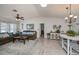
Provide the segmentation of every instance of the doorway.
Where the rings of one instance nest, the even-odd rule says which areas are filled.
[[[43,37],[44,39],[44,23],[41,23],[40,26],[40,37]]]

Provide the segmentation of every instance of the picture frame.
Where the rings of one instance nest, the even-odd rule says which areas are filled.
[[[34,30],[34,24],[26,24],[26,29],[29,30]]]

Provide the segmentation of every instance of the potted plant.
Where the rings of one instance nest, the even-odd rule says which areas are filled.
[[[69,36],[74,36],[72,37],[76,36],[76,32],[72,30],[69,30],[65,33]]]
[[[60,33],[60,32],[59,28],[57,31],[56,29],[56,33]]]

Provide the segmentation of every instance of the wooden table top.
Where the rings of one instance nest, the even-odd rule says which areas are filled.
[[[13,38],[17,39],[21,39],[20,38],[24,39],[28,37],[26,36],[18,36]]]

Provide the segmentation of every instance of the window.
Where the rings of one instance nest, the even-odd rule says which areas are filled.
[[[1,22],[0,25],[0,33],[11,32],[15,33],[16,31],[16,24],[5,23]]]
[[[8,24],[6,23],[1,23],[0,26],[1,33],[9,31],[8,30]]]
[[[16,32],[16,24],[10,24],[9,27],[9,32]]]
[[[14,27],[13,24],[10,24],[10,32],[13,32],[14,31]]]

